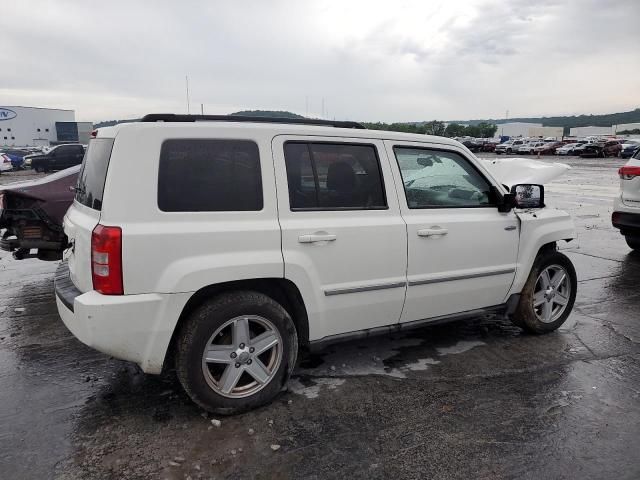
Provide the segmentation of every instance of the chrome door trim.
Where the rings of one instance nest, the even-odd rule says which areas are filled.
[[[448,277],[432,278],[420,280],[410,280],[408,283],[409,286],[412,286],[445,282],[469,279],[507,274],[513,273],[517,270],[514,268],[505,268],[497,270],[491,271],[478,273],[474,273],[450,276]]]
[[[363,286],[342,288],[329,289],[325,289],[324,292],[325,296],[330,296],[344,294],[364,292],[378,290],[405,287],[407,282],[392,282],[390,283],[380,284]]]

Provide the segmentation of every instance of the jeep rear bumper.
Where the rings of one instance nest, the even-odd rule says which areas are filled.
[[[156,374],[161,372],[170,340],[181,312],[191,293],[122,295],[114,296],[101,294],[95,291],[82,293],[71,283],[67,262],[62,262],[58,268],[55,278],[56,301],[59,314],[66,327],[81,341],[90,347],[117,358],[137,363],[144,372]]]

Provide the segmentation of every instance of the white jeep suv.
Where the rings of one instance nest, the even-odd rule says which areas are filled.
[[[544,207],[541,185],[513,185],[510,192],[460,143],[441,137],[367,130],[351,122],[157,114],[144,117],[141,121],[101,129],[90,143],[77,184],[75,200],[63,220],[69,247],[55,277],[58,310],[66,326],[84,343],[110,355],[137,363],[145,372],[159,374],[169,363],[192,399],[203,408],[220,413],[236,413],[268,402],[282,390],[295,364],[299,348],[316,347],[339,340],[496,312],[503,313],[529,332],[544,333],[557,329],[571,313],[577,286],[575,270],[567,257],[556,251],[556,242],[575,238],[574,224],[567,213]]]
[[[619,229],[624,236],[629,247],[640,252],[640,149],[634,155],[624,166],[619,169],[620,183],[620,195],[614,199],[614,210],[612,214],[612,222],[614,227]]]

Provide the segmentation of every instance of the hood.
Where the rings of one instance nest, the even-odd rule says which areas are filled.
[[[482,163],[500,183],[510,186],[521,183],[545,184],[558,177],[571,168],[569,165],[558,163],[550,163],[524,158],[506,158],[504,159],[479,159]]]

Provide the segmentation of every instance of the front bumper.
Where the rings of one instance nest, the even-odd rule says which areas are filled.
[[[90,347],[117,358],[137,363],[145,373],[161,373],[168,346],[180,315],[191,293],[122,295],[118,296],[103,295],[95,291],[81,293],[70,280],[67,262],[62,262],[56,271],[55,280],[56,301],[59,314],[66,327],[81,341]]]

